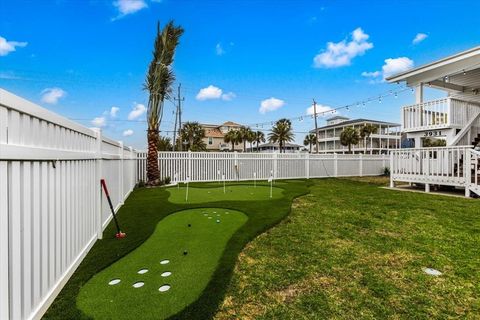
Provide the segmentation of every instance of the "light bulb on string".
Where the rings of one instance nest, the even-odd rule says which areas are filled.
[[[379,98],[379,103],[382,103],[382,99],[380,95]]]
[[[466,73],[465,68],[463,71],[463,74],[465,77]]]
[[[395,92],[394,97],[397,98],[398,98],[398,96],[397,92]]]

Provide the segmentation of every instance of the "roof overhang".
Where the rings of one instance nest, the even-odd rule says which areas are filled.
[[[428,83],[437,87],[446,90],[460,91],[464,89],[460,87],[454,87],[446,83],[433,83],[436,81],[442,81],[444,77],[466,72],[480,68],[480,46],[478,46],[473,48],[433,62],[386,78],[387,82],[398,82],[405,81],[408,86],[415,86],[421,83]]]

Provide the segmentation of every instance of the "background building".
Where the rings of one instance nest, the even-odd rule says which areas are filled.
[[[243,126],[232,121],[228,121],[222,124],[200,124],[205,131],[205,137],[203,140],[207,147],[207,151],[230,151],[232,147],[230,143],[224,143],[224,137],[227,132],[231,130],[238,130]],[[243,143],[235,146],[235,151],[243,151]]]
[[[266,143],[258,146],[258,153],[259,152],[273,153],[274,152],[280,152],[278,143]],[[304,147],[300,145],[288,143],[285,143],[284,148],[284,152],[287,153],[295,153],[299,152],[304,149]],[[257,151],[257,147],[253,146],[252,148],[248,147],[246,152],[255,152]]]
[[[366,119],[356,119],[352,120],[347,117],[337,116],[327,119],[327,125],[319,128],[318,127],[319,149],[319,153],[344,153],[348,152],[348,147],[341,145],[340,140],[341,133],[345,127],[352,127],[360,131],[361,127],[369,124],[377,127],[377,133],[373,134],[367,139],[361,139],[357,145],[352,145],[352,153],[387,154],[390,149],[395,149],[400,147],[401,136],[400,131],[400,124]],[[313,145],[313,151],[317,147]],[[315,133],[315,129],[310,132]]]

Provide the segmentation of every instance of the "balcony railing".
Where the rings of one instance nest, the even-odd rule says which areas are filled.
[[[479,111],[479,105],[469,102],[451,98],[445,98],[403,107],[402,110],[402,123],[403,131],[409,132],[453,127],[462,128],[469,120],[473,116]]]

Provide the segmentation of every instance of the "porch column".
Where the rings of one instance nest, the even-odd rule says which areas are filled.
[[[419,83],[415,88],[415,103],[418,104],[423,103],[423,99],[424,87],[423,83]]]

